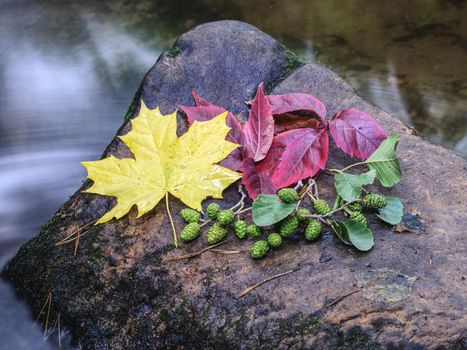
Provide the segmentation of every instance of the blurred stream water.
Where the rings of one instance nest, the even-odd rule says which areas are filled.
[[[467,2],[462,0],[426,0],[381,2],[324,0],[317,1],[299,0],[286,1],[272,0],[249,1],[193,0],[113,1],[3,0],[0,4],[0,192],[0,269],[4,266],[22,244],[34,235],[56,210],[80,185],[86,174],[79,161],[97,159],[122,122],[126,109],[146,71],[152,66],[164,48],[170,47],[177,36],[197,24],[220,19],[240,19],[255,25],[284,43],[307,61],[322,63],[348,80],[364,97],[413,126],[422,137],[451,149],[467,158]],[[0,280],[0,349],[54,349],[58,347],[56,334],[47,342],[42,342],[42,331],[27,306],[15,296],[11,286]]]

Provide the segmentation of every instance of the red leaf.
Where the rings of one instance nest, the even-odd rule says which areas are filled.
[[[187,115],[189,126],[195,121],[208,121],[222,113],[226,111],[226,110],[220,107],[214,105],[206,106],[207,105],[202,106],[198,106],[194,107],[179,105],[178,107]],[[229,111],[229,115],[231,114]]]
[[[215,106],[210,102],[202,98],[196,94],[195,90],[192,90],[192,95],[195,102],[196,106]]]
[[[260,84],[250,110],[249,117],[243,128],[246,144],[249,149],[253,159],[256,161],[262,160],[266,155],[271,145],[274,134],[274,120],[269,105],[268,100],[264,93],[262,84]]]
[[[329,124],[329,128],[335,142],[345,153],[360,160],[366,160],[376,149],[386,137],[384,131],[374,119],[364,112],[354,109],[346,109],[335,114]]]
[[[257,171],[255,160],[251,158],[247,158],[243,163],[240,169],[243,173],[242,183],[245,187],[247,191],[250,198],[254,200],[259,194],[276,194],[276,189],[270,178],[269,174],[265,173],[261,173]]]
[[[228,112],[226,119],[226,123],[231,129],[227,135],[226,140],[241,145],[222,161],[218,164],[235,171],[239,169],[246,155],[245,143],[245,139],[241,125],[232,113]],[[192,94],[196,104],[196,107],[184,106],[180,105],[179,108],[186,114],[190,125],[195,121],[207,121],[227,111],[223,108],[215,105],[200,97],[193,90]]]
[[[322,121],[314,114],[309,113],[308,111],[296,111],[293,113],[285,113],[274,116],[275,121],[274,130],[275,135],[286,131],[301,128],[318,128],[324,125],[323,124]]]
[[[279,115],[285,113],[304,110],[316,114],[325,124],[326,109],[323,103],[318,99],[312,95],[303,93],[288,93],[290,94],[275,95],[271,95],[267,96],[270,106],[273,115]]]
[[[241,124],[238,121],[233,115],[229,112],[226,119],[226,123],[231,129],[227,135],[225,140],[241,145],[231,153],[223,160],[218,164],[224,167],[228,168],[234,171],[238,170],[242,164],[243,159],[247,157],[247,150],[244,145],[245,145],[245,139]]]
[[[297,182],[302,179],[313,176],[321,169],[325,167],[328,155],[329,141],[325,128],[315,129],[305,128],[288,131],[275,136],[271,148],[264,161],[258,164],[257,171],[263,173],[270,172],[272,180],[277,189],[285,187]]]

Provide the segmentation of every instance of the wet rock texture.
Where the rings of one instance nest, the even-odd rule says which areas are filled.
[[[306,92],[314,94],[326,104],[329,116],[341,109],[351,107],[363,110],[374,116],[388,133],[396,132],[402,137],[398,152],[404,174],[402,182],[384,193],[402,197],[407,212],[405,225],[413,232],[399,233],[375,220],[369,220],[375,234],[375,248],[368,253],[360,253],[342,243],[328,231],[315,243],[288,243],[261,261],[255,262],[246,254],[226,255],[209,252],[190,260],[163,262],[166,257],[203,248],[206,244],[199,240],[176,251],[172,247],[170,225],[162,203],[149,214],[137,219],[134,211],[122,219],[92,228],[81,238],[77,256],[73,255],[74,245],[55,246],[56,242],[77,228],[97,219],[113,205],[112,199],[78,192],[63,205],[38,235],[22,247],[3,273],[30,303],[36,316],[51,291],[52,295],[50,325],[60,315],[62,324],[70,328],[77,342],[87,349],[219,348],[396,349],[462,349],[467,346],[466,291],[467,264],[464,228],[467,218],[465,213],[467,163],[452,152],[423,141],[397,119],[360,98],[346,82],[322,66],[313,64],[302,65],[278,42],[248,24],[232,21],[221,21],[200,26],[180,37],[172,49],[162,55],[144,79],[135,99],[142,98],[150,107],[161,106],[163,112],[170,112],[179,104],[191,105],[190,90],[194,89],[202,96],[233,111],[243,120],[248,112],[243,102],[252,98],[258,84],[264,81],[273,93]],[[301,270],[263,285],[242,298],[235,297],[239,291],[267,277],[297,267]],[[342,167],[352,162],[332,145],[330,153],[329,167]],[[131,156],[123,144],[115,138],[103,155]],[[333,197],[331,178],[323,174],[318,180],[324,199]],[[234,188],[225,191],[225,206],[237,201],[240,197]],[[244,250],[249,245],[232,238],[223,248]],[[174,199],[171,204],[174,212],[183,206]],[[127,121],[117,133],[124,134],[130,128]],[[139,107],[137,102],[129,115],[135,116]],[[180,114],[180,129],[187,128]],[[181,228],[183,224],[177,217],[176,225]]]

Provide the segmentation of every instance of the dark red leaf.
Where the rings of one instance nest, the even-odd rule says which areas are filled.
[[[220,107],[214,105],[208,106],[204,106],[194,107],[179,105],[178,107],[187,115],[189,126],[195,121],[207,121],[225,112],[226,110]]]
[[[302,179],[313,176],[321,169],[325,167],[328,155],[329,141],[325,128],[316,129],[306,128],[301,128],[284,132],[275,136],[271,147],[265,159],[257,165],[257,171],[261,173],[270,172],[272,181],[277,189],[285,187],[297,182]]]
[[[231,153],[222,161],[218,164],[234,171],[238,170],[242,164],[244,158],[248,156],[246,147],[244,147],[245,143],[245,139],[241,124],[238,121],[233,115],[229,112],[226,119],[226,123],[231,129],[227,135],[226,140],[241,145]]]
[[[311,113],[307,111],[295,111],[292,113],[285,113],[274,116],[275,121],[274,130],[275,135],[286,131],[301,128],[319,128],[323,126],[322,121],[316,115]]]
[[[194,91],[196,90],[192,90],[192,95],[195,102],[196,106],[215,106],[210,102],[204,99],[197,95],[198,94]]]
[[[347,154],[360,160],[366,160],[378,147],[382,141],[386,139],[384,131],[374,119],[366,113],[355,109],[346,109],[335,114],[329,124],[330,131],[337,146],[341,148]]]
[[[244,160],[244,161],[240,169],[243,173],[242,183],[245,187],[247,191],[250,198],[254,200],[259,194],[276,194],[276,189],[270,178],[270,176],[266,173],[261,173],[257,171],[256,164],[253,158],[248,158]]]
[[[275,95],[271,95],[267,96],[270,106],[273,115],[278,115],[289,112],[305,110],[317,115],[321,119],[323,123],[325,123],[326,109],[323,103],[318,99],[312,95],[303,93],[288,93],[290,94]]]
[[[247,122],[243,125],[243,130],[245,137],[246,145],[249,149],[253,159],[256,161],[262,160],[266,155],[271,145],[274,134],[274,120],[269,105],[268,100],[264,93],[262,84],[260,84],[252,104]]]

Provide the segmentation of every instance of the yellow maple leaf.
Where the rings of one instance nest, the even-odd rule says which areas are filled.
[[[137,205],[138,217],[154,208],[165,195],[167,208],[174,232],[174,244],[178,245],[168,204],[168,193],[170,193],[192,208],[201,210],[201,201],[207,197],[222,198],[223,190],[241,177],[241,174],[215,164],[223,159],[239,146],[224,139],[230,129],[226,124],[226,112],[206,122],[194,122],[185,134],[178,138],[176,134],[177,125],[175,112],[169,115],[162,115],[158,108],[149,110],[142,100],[140,114],[131,121],[132,130],[120,137],[134,155],[134,159],[130,158],[118,159],[112,156],[96,161],[82,162],[88,171],[88,178],[95,182],[86,192],[116,197],[118,203],[95,224],[107,222],[114,218],[120,218],[129,212],[133,205]]]

